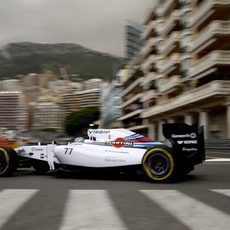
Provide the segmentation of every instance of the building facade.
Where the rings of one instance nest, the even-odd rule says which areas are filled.
[[[100,120],[101,118],[101,125],[99,125],[103,128],[118,128],[122,127],[122,122],[117,119],[121,117],[121,100],[120,96],[122,89],[122,80],[125,76],[126,75],[126,71],[125,69],[121,69],[114,77],[111,83],[108,83],[104,85],[101,98],[101,115]]]
[[[39,102],[34,105],[33,118],[33,130],[37,130],[42,131],[46,130],[61,131],[63,130],[63,112],[62,107],[58,104],[50,101],[44,102],[46,101],[42,102]]]
[[[22,126],[26,124],[22,123],[20,123],[25,121],[21,121],[19,124],[21,112],[20,114],[20,108],[22,93],[17,91],[1,91],[0,94],[0,127],[3,127],[9,129],[16,130]]]
[[[136,96],[141,93],[142,110],[139,116],[141,122],[140,131],[154,138],[163,139],[161,132],[162,123],[177,122],[185,122],[189,124],[197,122],[205,127],[205,138],[230,138],[230,0],[160,0],[155,3],[144,21],[145,27],[142,37],[145,43],[141,51],[141,61],[140,68],[143,73],[138,76],[141,86],[139,90],[135,92]],[[122,94],[124,96],[130,86],[127,86]],[[129,98],[124,98],[123,105],[128,102]],[[134,70],[130,77],[131,79],[136,74]],[[128,109],[124,114],[123,118],[129,114]],[[128,127],[134,129],[136,125]]]
[[[143,104],[141,99],[142,99],[143,94],[142,89],[143,73],[140,67],[140,58],[135,57],[131,60],[127,66],[127,76],[123,83],[123,89],[121,93],[122,105],[121,103],[122,115],[119,119],[119,120],[123,122],[125,128],[127,128],[133,131],[134,131],[138,130],[140,134],[141,132],[142,134],[142,129],[147,129],[147,126],[143,125],[142,119],[141,115],[143,111]]]
[[[128,19],[125,28],[125,57],[128,61],[129,60],[133,57],[139,55],[142,44],[141,36],[143,28],[142,27],[142,26]]]
[[[80,109],[90,107],[95,107],[100,108],[101,104],[100,100],[101,92],[101,88],[102,80],[100,79],[92,79],[81,83],[82,85],[82,90],[77,90],[74,92],[70,93],[66,93],[62,95],[61,94],[62,106],[66,116],[67,115],[71,112],[79,110]]]

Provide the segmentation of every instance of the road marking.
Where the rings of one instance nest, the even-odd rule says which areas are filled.
[[[229,215],[208,205],[186,195],[178,191],[174,190],[139,190],[154,202],[156,203],[187,226],[192,230],[199,229],[206,230],[229,229],[230,223],[230,219]]]
[[[86,230],[98,229],[103,230],[116,230],[127,229],[118,215],[117,211],[115,210],[106,190],[70,190],[64,213],[63,219],[61,225],[60,230],[73,230],[77,229]]]
[[[0,192],[0,217],[0,228],[10,219],[12,215],[18,211],[27,201],[33,197],[38,190],[34,189],[28,190],[30,189],[7,189]]]
[[[220,194],[230,197],[230,189],[213,189],[210,191],[213,191]]]
[[[206,159],[205,162],[224,162],[228,161],[229,163],[230,159],[230,158],[215,158],[211,159]]]

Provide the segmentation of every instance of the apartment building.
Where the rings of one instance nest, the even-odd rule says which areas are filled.
[[[142,26],[133,21],[129,20],[127,20],[125,27],[125,56],[126,60],[130,60],[133,57],[139,55],[141,46],[142,46],[142,41],[141,37],[142,31],[143,30]]]
[[[17,91],[1,91],[0,94],[0,127],[5,128],[11,129],[13,130],[17,130],[19,125],[18,122],[20,107],[20,102],[22,94],[23,93],[21,93]]]
[[[66,115],[73,111],[75,111],[83,108],[92,107],[98,107],[98,109],[101,105],[100,99],[101,93],[101,86],[102,80],[100,79],[92,79],[81,83],[82,85],[82,89],[84,90],[77,90],[74,92],[70,93],[66,93],[62,95],[61,96],[62,104],[65,114]]]
[[[141,94],[140,102],[142,102],[142,111],[134,110],[133,113],[138,113],[140,131],[154,138],[163,139],[161,132],[162,123],[173,122],[185,122],[190,124],[197,122],[201,125],[204,125],[206,138],[230,138],[230,24],[230,0],[160,0],[155,3],[144,21],[145,29],[142,35],[145,45],[142,47],[140,68],[142,72],[131,85],[127,84],[122,94],[124,107],[130,99],[124,97],[132,84],[136,83],[140,88],[133,92],[137,98]],[[124,115],[121,119],[125,121],[131,111],[124,110]],[[136,71],[136,65],[134,65],[133,73],[129,77],[135,79]],[[131,124],[128,128],[135,129],[137,124]]]
[[[113,78],[112,82],[110,83],[104,83],[104,84],[101,97],[101,114],[100,118],[101,122],[100,127],[105,128],[120,128],[123,126],[122,125],[121,121],[118,121],[118,117],[119,119],[121,115],[121,100],[120,96],[122,89],[122,80],[126,75],[126,69],[122,69],[118,71],[118,72]]]
[[[121,96],[122,102],[121,107],[123,116],[121,116],[118,120],[122,122],[125,128],[127,128],[131,130],[136,131],[138,130],[139,133],[142,133],[143,128],[145,131],[148,127],[145,125],[143,125],[143,120],[141,116],[142,112],[144,111],[143,109],[142,96],[143,98],[142,85],[144,79],[143,74],[143,73],[140,67],[140,58],[134,56],[127,67],[127,75],[123,82],[123,89],[120,96]]]
[[[63,129],[63,111],[60,105],[56,103],[49,101],[40,101],[39,103],[38,101],[34,107],[33,124],[33,129],[42,131],[43,130],[52,129],[58,131],[62,131]]]

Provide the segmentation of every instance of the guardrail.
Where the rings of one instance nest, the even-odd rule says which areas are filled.
[[[205,142],[205,146],[206,152],[222,152],[229,153],[230,156],[230,139],[207,139]]]

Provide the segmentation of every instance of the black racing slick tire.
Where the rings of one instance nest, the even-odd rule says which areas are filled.
[[[174,181],[175,177],[175,157],[167,150],[163,148],[154,148],[147,151],[144,156],[142,162],[143,169],[148,178],[152,181],[157,182],[170,182]]]
[[[12,176],[16,170],[18,165],[18,160],[17,153],[12,149],[8,147],[0,147],[0,177]]]
[[[36,173],[40,174],[44,174],[48,172],[50,169],[48,163],[46,161],[34,160],[32,162],[32,167],[35,169]]]

